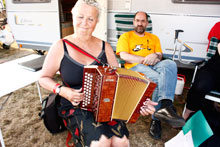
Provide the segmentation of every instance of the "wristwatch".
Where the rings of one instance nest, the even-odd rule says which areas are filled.
[[[61,87],[64,85],[59,85],[55,90],[56,94],[59,94],[61,90]]]

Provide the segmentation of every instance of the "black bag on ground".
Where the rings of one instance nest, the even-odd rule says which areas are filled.
[[[50,94],[42,101],[42,109],[39,115],[44,122],[45,127],[47,128],[50,133],[55,134],[63,131],[67,129],[66,128],[61,117],[58,115],[57,104],[58,104],[60,100],[60,96],[52,93]]]

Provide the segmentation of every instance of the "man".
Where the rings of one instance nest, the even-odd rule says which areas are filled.
[[[156,111],[152,119],[150,128],[149,132],[151,136],[155,139],[161,139],[161,127],[160,120],[164,121],[168,123],[173,127],[177,128],[178,127],[182,127],[185,123],[184,119],[176,114],[175,108],[172,103],[174,99],[174,96],[177,78],[177,70],[176,63],[171,60],[162,60],[161,62],[162,56],[162,51],[159,39],[156,35],[151,34],[145,31],[148,24],[147,15],[145,12],[137,12],[133,20],[134,30],[125,33],[121,35],[118,41],[116,52],[125,62],[125,68],[126,68],[143,73],[149,78],[157,84],[157,86],[152,96],[152,101],[158,102],[158,106],[156,107]]]

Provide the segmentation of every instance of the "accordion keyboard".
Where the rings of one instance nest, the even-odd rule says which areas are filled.
[[[91,73],[85,72],[84,80],[83,85],[83,90],[85,94],[85,98],[82,102],[82,108],[87,110],[90,109],[93,111],[97,110],[99,97],[100,96],[101,82],[101,76],[96,73]]]
[[[83,90],[84,88],[85,98],[82,103],[82,107],[85,107],[91,103],[91,98],[92,92],[91,94],[92,89],[93,79],[94,75],[86,72],[85,74],[84,85]]]

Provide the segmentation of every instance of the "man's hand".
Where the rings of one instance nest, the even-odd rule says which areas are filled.
[[[157,56],[160,56],[155,53],[153,53],[145,57],[143,63],[142,64],[154,65],[160,61],[159,57]]]

